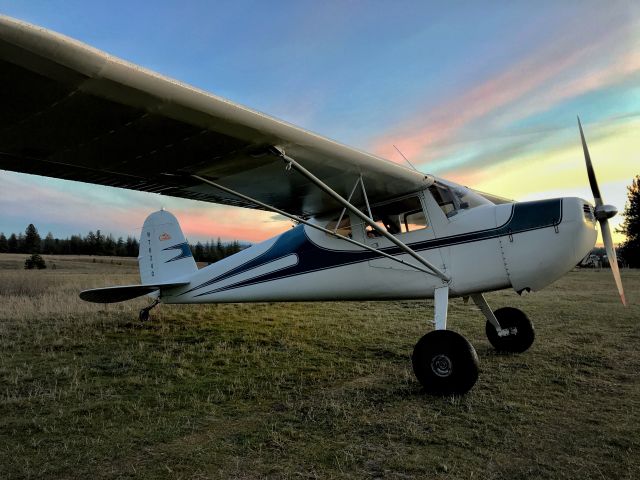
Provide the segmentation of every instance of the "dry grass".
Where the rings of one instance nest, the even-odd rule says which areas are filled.
[[[105,307],[81,302],[76,295],[81,289],[112,284],[138,283],[137,271],[129,259],[93,263],[90,258],[56,259],[57,270],[22,271],[23,256],[0,255],[0,478],[554,478],[640,478],[640,358],[638,333],[640,272],[626,271],[622,274],[632,304],[627,310],[618,305],[608,271],[575,271],[543,292],[520,298],[512,292],[493,293],[488,299],[495,308],[511,304],[527,311],[537,326],[537,341],[529,352],[521,355],[495,355],[484,337],[484,321],[475,308],[454,300],[450,310],[451,327],[464,333],[478,349],[483,373],[473,391],[465,397],[436,398],[423,395],[411,372],[409,354],[431,317],[430,302],[395,302],[162,306],[154,311],[154,320],[142,325],[135,319],[144,300]]]

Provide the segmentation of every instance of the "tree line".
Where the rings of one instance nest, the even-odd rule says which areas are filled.
[[[116,239],[112,234],[103,234],[100,229],[95,232],[91,231],[86,235],[73,235],[64,239],[55,238],[50,231],[43,240],[40,236],[37,229],[33,224],[29,224],[23,233],[16,234],[12,232],[8,237],[0,231],[0,253],[48,254],[53,255],[84,255],[107,256],[138,257],[139,243],[135,237],[128,236],[125,240],[122,236]],[[216,241],[199,242],[190,245],[194,259],[198,262],[212,263],[240,251],[247,246],[237,241],[223,243],[219,237]]]

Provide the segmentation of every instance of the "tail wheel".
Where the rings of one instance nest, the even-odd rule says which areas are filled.
[[[478,375],[478,358],[475,349],[462,335],[450,330],[437,330],[428,333],[421,338],[415,346],[412,357],[412,362],[414,373],[426,392],[435,395],[449,395],[454,394],[461,395],[469,391],[477,381]]]
[[[533,325],[525,313],[516,308],[510,307],[504,307],[493,312],[503,330],[499,333],[491,323],[487,321],[485,329],[487,337],[491,344],[498,352],[513,353],[520,353],[525,351],[533,344],[535,337],[535,333]]]

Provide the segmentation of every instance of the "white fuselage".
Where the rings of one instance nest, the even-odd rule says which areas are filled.
[[[594,246],[596,238],[595,222],[592,218],[589,204],[580,198],[569,198],[479,206],[448,218],[428,194],[423,192],[422,200],[429,219],[428,228],[399,234],[403,242],[450,276],[449,296],[459,296],[513,287],[517,291],[541,289],[572,269]],[[216,303],[231,302],[412,299],[432,298],[436,287],[442,286],[442,280],[306,226],[300,225],[282,234],[197,271],[189,279],[189,285],[161,291],[163,303]],[[362,225],[355,222],[351,237],[409,262],[410,258],[385,238],[368,238]],[[314,219],[320,225],[327,220]]]

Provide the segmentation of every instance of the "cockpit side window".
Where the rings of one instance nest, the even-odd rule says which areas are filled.
[[[443,185],[433,184],[429,189],[429,190],[436,201],[447,217],[454,216],[459,208],[456,204],[456,200],[453,194],[449,188]]]
[[[427,220],[421,203],[419,197],[414,196],[381,205],[372,206],[372,214],[375,222],[390,233],[396,235],[427,228],[428,226]],[[366,226],[366,233],[368,238],[374,238],[381,235],[370,226]]]

